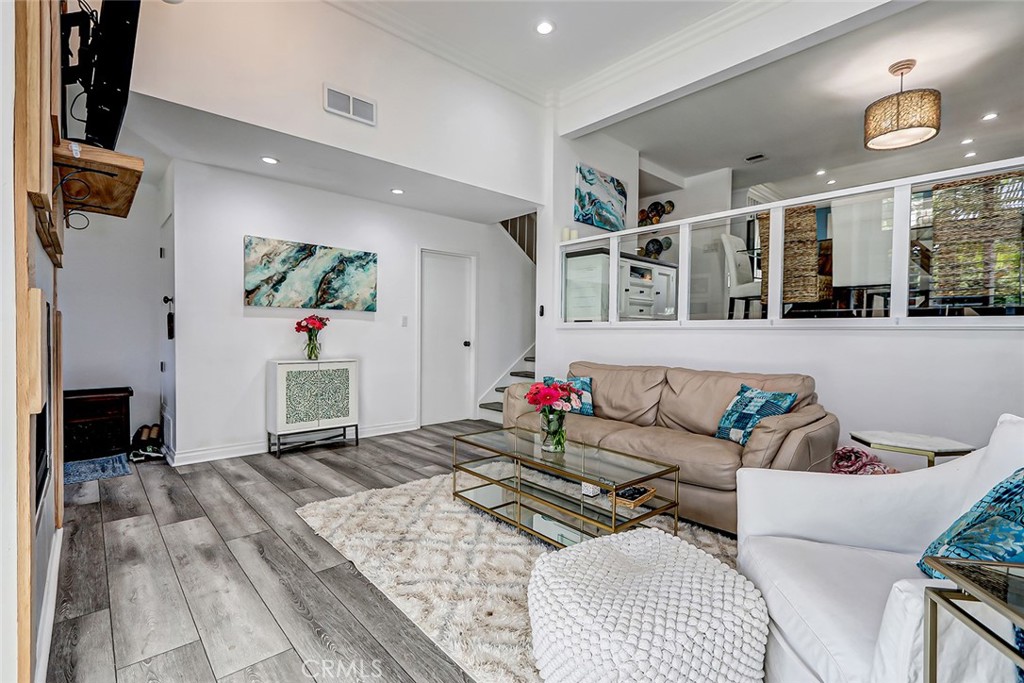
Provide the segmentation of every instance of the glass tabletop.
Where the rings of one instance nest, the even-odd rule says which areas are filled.
[[[541,450],[542,434],[515,427],[454,437],[456,441],[481,448],[494,453],[511,457],[530,467],[534,467],[598,485],[610,489],[671,474],[679,468],[675,465],[643,458],[573,441],[567,441],[565,453],[552,453]]]
[[[932,557],[927,557],[926,563],[941,572],[956,584],[958,588],[991,605],[997,604],[1007,612],[1006,616],[1019,625],[1024,624],[1024,564],[1007,563]]]

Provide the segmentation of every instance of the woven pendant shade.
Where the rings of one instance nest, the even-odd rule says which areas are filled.
[[[785,213],[783,272],[783,302],[788,303],[819,302],[817,225],[814,205],[786,208]],[[768,304],[768,277],[770,214],[766,212],[756,214],[761,243],[762,281],[762,304]]]
[[[1021,251],[1024,245],[1024,170],[940,184],[933,186],[933,211],[934,251],[932,257],[933,297],[993,297],[997,303],[1021,303]]]
[[[904,148],[925,142],[936,136],[940,129],[941,94],[935,89],[917,89],[893,94],[877,100],[866,108],[864,120],[864,144],[866,148],[876,150],[888,150]]]

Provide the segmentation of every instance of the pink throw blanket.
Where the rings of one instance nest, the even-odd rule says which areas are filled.
[[[837,474],[871,475],[899,473],[899,471],[885,464],[876,456],[857,448],[847,447],[838,450],[834,453],[831,472]]]

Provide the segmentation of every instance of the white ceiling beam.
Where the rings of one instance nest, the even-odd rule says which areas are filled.
[[[681,174],[658,164],[641,156],[639,159],[639,170],[645,172],[662,180],[677,186],[680,189],[685,189],[686,177]]]
[[[903,11],[925,0],[870,0],[811,3],[788,0],[777,2],[741,0],[677,33],[640,50],[633,55],[587,77],[559,93],[556,128],[559,135],[574,139],[755,69]]]

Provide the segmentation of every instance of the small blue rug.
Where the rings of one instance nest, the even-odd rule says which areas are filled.
[[[64,484],[69,485],[94,480],[124,476],[132,473],[125,454],[110,456],[81,461],[68,462],[64,464]]]

